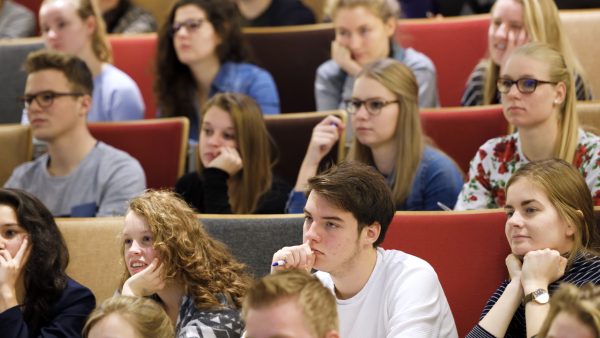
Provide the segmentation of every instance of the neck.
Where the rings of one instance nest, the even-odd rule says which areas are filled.
[[[70,133],[48,142],[48,152],[50,160],[50,164],[47,171],[54,176],[66,176],[78,167],[81,162],[86,157],[96,144],[96,141],[84,125]]]
[[[204,92],[208,92],[213,81],[219,71],[221,65],[218,58],[215,54],[214,56],[202,61],[196,63],[189,66],[193,76],[199,89]]]
[[[533,161],[548,159],[554,157],[554,152],[558,135],[558,123],[556,119],[548,119],[547,121],[532,128],[523,128],[519,129],[519,140],[520,140],[523,153],[528,160]]]
[[[102,67],[104,63],[97,58],[93,51],[91,45],[90,41],[87,46],[79,53],[78,52],[77,56],[84,61],[89,68],[94,78],[102,71]]]
[[[243,17],[249,20],[254,19],[264,12],[270,5],[273,0],[243,0],[238,2],[240,11]]]
[[[335,286],[336,297],[342,300],[352,298],[361,291],[368,281],[375,267],[377,259],[377,253],[376,248],[370,247],[362,249],[350,263],[342,267],[338,271],[330,273]]]
[[[391,174],[396,164],[397,154],[397,150],[398,146],[393,142],[390,142],[371,148],[373,158],[375,165],[379,172],[387,176]],[[389,155],[394,154],[391,156]]]
[[[169,281],[166,285],[162,290],[157,293],[161,300],[165,311],[171,320],[174,325],[176,324],[182,299],[185,294],[185,289],[179,282]]]

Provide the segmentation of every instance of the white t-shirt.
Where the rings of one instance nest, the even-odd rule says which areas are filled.
[[[454,320],[448,302],[434,270],[426,261],[401,251],[378,248],[376,265],[368,281],[361,291],[352,298],[344,300],[337,299],[337,307],[340,324],[340,335],[345,338],[386,337],[458,337]],[[328,273],[318,271],[316,275],[325,286],[334,291],[333,281]]]

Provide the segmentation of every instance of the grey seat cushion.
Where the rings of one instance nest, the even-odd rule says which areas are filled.
[[[202,223],[211,236],[227,244],[236,258],[248,266],[248,270],[254,277],[259,278],[269,273],[272,257],[275,252],[285,246],[298,245],[302,243],[302,230],[304,218],[300,216],[295,215],[290,217],[240,218],[201,218]]]
[[[23,64],[30,52],[43,48],[43,43],[39,40],[26,39],[27,42],[17,43],[0,44],[0,105],[1,109],[0,116],[0,123],[20,123],[22,114],[23,106],[17,99],[24,94],[26,78],[26,74],[23,70]]]

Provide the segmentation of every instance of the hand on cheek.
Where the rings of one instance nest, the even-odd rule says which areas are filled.
[[[143,270],[127,279],[123,287],[122,294],[125,295],[141,297],[148,296],[156,293],[164,288],[165,282],[162,276],[164,265],[160,264],[159,259],[155,257],[152,262]]]
[[[351,76],[355,76],[359,73],[362,68],[352,57],[352,55],[349,49],[338,41],[334,40],[331,45],[331,56],[334,61],[347,73]]]
[[[228,173],[230,177],[233,176],[243,168],[243,163],[241,157],[236,149],[231,147],[221,147],[219,150],[220,152],[218,156],[211,161],[208,165],[209,168],[217,168],[222,170]]]
[[[545,249],[541,250],[536,250],[528,252],[523,259],[521,278],[521,280],[525,295],[539,288],[547,289],[548,285],[562,277],[566,269],[567,259],[561,256],[558,251],[550,249]]]
[[[31,248],[27,237],[25,236],[22,241],[18,250],[14,257],[12,257],[9,251],[5,249],[0,250],[0,313],[7,309],[18,305],[16,290],[16,285],[30,254]]]

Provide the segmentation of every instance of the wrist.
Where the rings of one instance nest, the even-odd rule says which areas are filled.
[[[541,282],[537,281],[538,282],[523,282],[522,285],[523,291],[526,295],[531,293],[539,289],[543,289],[548,290],[548,283]]]
[[[7,286],[3,286],[1,287],[0,288],[0,312],[3,312],[8,309],[18,305],[18,303],[16,295],[16,291],[13,287]]]

